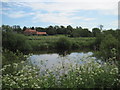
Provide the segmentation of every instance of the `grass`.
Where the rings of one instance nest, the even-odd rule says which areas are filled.
[[[72,49],[79,49],[88,48],[92,48],[93,50],[94,41],[95,43],[95,38],[93,37],[82,37],[72,38],[62,35],[57,35],[53,36],[25,36],[28,38],[28,42],[30,43],[31,46],[32,44],[33,50],[37,50],[41,49],[39,50],[45,49],[43,50],[50,49],[56,49],[56,43],[59,39],[63,37],[68,39],[72,44],[71,50]]]

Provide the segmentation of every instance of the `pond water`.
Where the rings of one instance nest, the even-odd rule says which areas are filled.
[[[60,64],[64,65],[62,64],[75,63],[73,64],[77,63],[81,64],[85,63],[90,60],[96,60],[96,58],[91,56],[94,54],[91,52],[71,52],[71,53],[64,55],[63,53],[62,55],[57,53],[50,53],[46,54],[48,53],[44,54],[33,54],[33,55],[29,57],[28,62],[29,60],[32,64],[38,66],[36,67],[41,67],[41,63],[43,67],[44,65],[45,67],[46,68],[50,68],[55,65],[62,65]]]

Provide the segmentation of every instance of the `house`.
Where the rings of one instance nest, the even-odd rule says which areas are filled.
[[[35,30],[30,29],[26,29],[24,32],[25,35],[47,35],[47,33],[45,32],[39,32]]]

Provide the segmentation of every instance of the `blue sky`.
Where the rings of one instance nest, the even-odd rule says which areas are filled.
[[[99,1],[95,0],[89,0],[89,3],[88,0],[63,0],[65,1],[59,0],[61,1],[57,0],[28,0],[30,1],[24,0],[5,0],[3,1],[2,2],[2,13],[1,12],[2,16],[2,24],[13,25],[20,25],[21,27],[25,26],[30,27],[34,26],[47,27],[51,25],[55,26],[56,25],[63,25],[65,26],[70,25],[74,27],[79,26],[83,27],[84,28],[88,28],[90,29],[95,27],[99,27],[99,26],[101,23],[104,27],[104,29],[117,29],[118,27],[118,12],[117,14],[118,8],[118,0],[103,0]]]

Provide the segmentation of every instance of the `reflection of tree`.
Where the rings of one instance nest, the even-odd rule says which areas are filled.
[[[70,52],[65,50],[58,50],[57,53],[62,57],[66,56],[66,55],[70,54]]]
[[[70,54],[70,52],[65,50],[58,50],[57,52],[62,59],[61,58],[61,63],[63,70],[62,74],[65,75],[65,56],[69,54]]]

